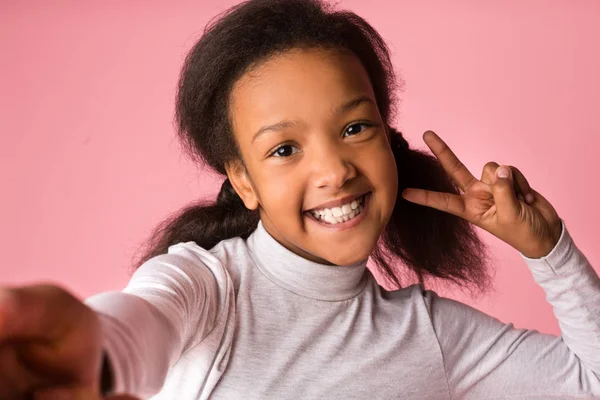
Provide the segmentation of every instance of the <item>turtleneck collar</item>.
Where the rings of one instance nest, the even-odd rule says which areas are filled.
[[[366,260],[350,265],[325,265],[308,260],[290,251],[274,239],[266,230],[260,220],[257,229],[247,238],[247,246],[256,265],[270,280],[282,287],[297,294],[314,299],[326,301],[338,301],[350,299],[362,291],[367,282]]]

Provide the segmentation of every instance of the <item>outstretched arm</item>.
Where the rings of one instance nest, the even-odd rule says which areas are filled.
[[[157,393],[163,386],[169,369],[187,349],[200,342],[214,326],[220,308],[217,277],[222,281],[224,277],[218,277],[191,252],[183,248],[172,248],[169,254],[160,255],[146,262],[136,271],[126,288],[121,292],[107,292],[96,295],[86,300],[86,304],[96,310],[102,320],[104,343],[113,384],[112,391],[116,393],[128,393],[145,398]]]

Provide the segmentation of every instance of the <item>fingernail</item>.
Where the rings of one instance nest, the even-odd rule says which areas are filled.
[[[533,203],[534,201],[534,197],[532,193],[529,193],[525,196],[527,203]]]
[[[505,167],[499,167],[497,170],[497,176],[501,178],[506,178],[509,176],[509,172],[507,168]]]

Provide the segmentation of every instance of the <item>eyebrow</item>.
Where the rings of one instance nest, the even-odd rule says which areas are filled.
[[[291,121],[285,120],[272,124],[263,126],[254,134],[252,139],[252,143],[265,133],[271,131],[278,131],[291,128],[299,126],[297,121]],[[365,95],[359,95],[344,103],[336,110],[335,114],[337,115],[345,113],[351,110],[357,108],[361,104],[365,102],[376,104],[369,96]]]

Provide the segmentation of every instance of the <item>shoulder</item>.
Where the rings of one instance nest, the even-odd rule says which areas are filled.
[[[424,289],[422,284],[414,284],[401,288],[393,290],[387,290],[380,286],[379,289],[382,298],[392,301],[399,302],[423,302],[426,296],[430,296],[425,292],[429,292]]]
[[[243,239],[237,237],[221,241],[210,249],[203,248],[194,241],[182,242],[169,246],[167,253],[156,257],[159,260],[178,260],[185,265],[194,268],[202,267],[207,268],[216,274],[223,269],[227,270],[232,263],[239,254],[244,251],[246,247]]]
[[[436,293],[432,291],[424,289],[423,285],[419,283],[415,283],[408,286],[393,290],[387,290],[380,286],[376,289],[380,292],[376,295],[385,303],[381,305],[397,311],[399,309],[407,315],[423,315],[429,320],[431,316],[431,306],[434,301],[433,299],[438,297]]]
[[[239,275],[239,267],[243,264],[243,260],[248,258],[248,250],[245,240],[239,237],[235,237],[220,242],[210,249],[206,249],[200,246],[194,241],[182,242],[170,246],[167,253],[158,257],[158,261],[174,262],[178,267],[183,269],[185,273],[193,275],[209,271],[218,282],[223,282],[229,277],[234,278]]]
[[[434,322],[441,319],[448,320],[464,319],[465,318],[481,312],[468,305],[452,299],[441,296],[433,290],[427,289],[421,283],[417,283],[395,290],[390,291],[380,288],[382,298],[392,301],[403,303],[403,306],[410,304],[428,313],[431,320]]]
[[[413,288],[412,295],[415,300],[421,301],[428,314],[435,331],[438,336],[449,337],[454,337],[457,335],[466,335],[473,331],[486,332],[496,332],[503,329],[512,327],[512,324],[506,324],[497,318],[482,311],[470,305],[454,299],[442,296],[433,290],[426,289],[420,284]]]
[[[167,252],[153,257],[142,264],[134,273],[128,285],[127,291],[138,287],[161,286],[175,288],[179,290],[185,290],[192,288],[211,286],[224,287],[230,277],[227,266],[231,245],[238,246],[233,239],[221,242],[211,249],[206,249],[192,241],[179,243],[169,246]]]

